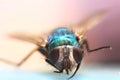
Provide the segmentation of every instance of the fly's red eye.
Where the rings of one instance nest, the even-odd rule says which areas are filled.
[[[51,63],[55,64],[58,60],[59,58],[59,50],[60,49],[56,48],[52,50],[49,55],[49,60],[50,58]]]
[[[76,63],[80,63],[82,59],[82,55],[83,57],[82,52],[79,48],[75,47],[73,49],[73,56],[76,62]]]

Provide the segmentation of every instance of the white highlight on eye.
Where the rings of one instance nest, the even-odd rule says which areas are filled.
[[[64,57],[63,56],[63,47],[62,46],[60,46],[56,48],[59,48],[59,57],[58,62],[61,62],[62,61]]]
[[[70,50],[70,54],[69,58],[72,63],[73,66],[71,67],[75,67],[76,64],[77,66],[77,64],[73,56],[73,47],[70,47],[69,50]]]

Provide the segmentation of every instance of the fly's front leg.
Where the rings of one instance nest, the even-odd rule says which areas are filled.
[[[69,79],[73,77],[77,72],[80,66],[81,62],[77,65],[77,66],[75,71],[72,76],[69,77]]]
[[[42,47],[42,46],[37,50],[39,51],[46,57],[45,61],[52,66],[57,69],[58,69],[54,64],[49,61],[50,60],[46,58],[48,58],[48,52],[46,48],[47,47]],[[62,73],[63,71],[64,70],[61,70],[57,71],[53,71],[56,73]]]
[[[47,58],[48,56],[48,52],[46,48],[42,46],[41,45],[38,49],[39,52],[41,52],[41,54]]]
[[[111,49],[111,47],[109,46],[104,46],[93,49],[90,49],[89,46],[88,41],[86,39],[82,38],[81,39],[80,43],[79,43],[81,48],[82,48],[84,44],[88,52],[92,52],[103,49],[108,49],[106,48]]]
[[[55,68],[58,69],[56,66],[47,59],[46,58],[46,62]],[[60,70],[56,71],[53,72],[57,73],[62,73],[63,71],[64,70]]]

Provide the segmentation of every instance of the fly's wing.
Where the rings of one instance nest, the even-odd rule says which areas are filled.
[[[21,40],[33,43],[39,46],[44,45],[45,45],[46,41],[41,37],[34,34],[23,32],[17,32],[9,34],[9,37]]]
[[[84,36],[88,30],[89,30],[99,23],[101,20],[105,15],[107,11],[103,10],[105,11],[99,11],[90,16],[76,25],[73,26],[74,29],[72,30],[74,30],[76,35],[79,36]]]
[[[105,10],[101,11],[99,11],[92,15],[87,18],[79,23],[80,24],[72,25],[72,27],[68,26],[68,28],[70,28],[74,30],[76,32],[74,32],[76,36],[78,36],[80,39],[82,35],[83,37],[87,31],[92,28],[98,23],[99,23],[104,16],[107,11]],[[37,36],[30,33],[21,32],[17,32],[9,35],[11,36],[9,37],[15,38],[21,40],[27,41],[35,44],[39,46],[42,45],[43,45],[47,42],[41,37],[39,36],[41,35]],[[48,32],[51,33],[49,31],[53,30],[55,28],[51,28],[51,30],[47,31],[44,32]]]

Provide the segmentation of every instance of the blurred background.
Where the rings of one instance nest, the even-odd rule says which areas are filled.
[[[40,34],[50,30],[59,26],[62,26],[70,24],[75,24],[81,21],[86,18],[90,15],[98,11],[103,10],[108,10],[107,14],[106,15],[102,21],[92,29],[91,30],[87,32],[86,36],[88,40],[91,49],[102,46],[109,45],[112,47],[112,50],[108,50],[108,49],[95,52],[91,53],[87,53],[90,55],[85,55],[82,64],[82,70],[85,71],[84,69],[89,69],[86,71],[88,71],[92,72],[91,68],[92,69],[94,69],[93,72],[95,75],[94,71],[98,70],[99,69],[93,67],[99,67],[101,71],[102,70],[106,69],[111,72],[114,71],[117,75],[114,76],[119,77],[120,77],[120,68],[119,70],[120,64],[120,36],[119,38],[120,30],[120,1],[118,0],[104,0],[106,1],[100,0],[0,0],[0,58],[6,59],[17,63],[21,61],[30,51],[36,47],[34,44],[29,43],[16,40],[9,38],[7,34],[15,32],[17,31],[30,32],[34,34]],[[22,66],[18,68],[14,66],[7,64],[3,62],[0,62],[0,70],[4,71],[9,70],[19,69],[21,70],[38,72],[45,71],[51,71],[51,74],[54,69],[44,61],[44,57],[40,55],[41,54],[37,52],[27,60]],[[105,78],[105,80],[115,80],[107,76],[111,79]],[[97,73],[100,74],[102,73]]]

